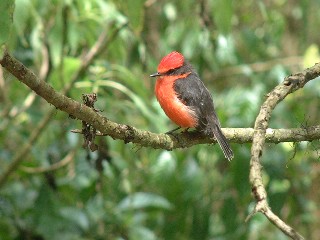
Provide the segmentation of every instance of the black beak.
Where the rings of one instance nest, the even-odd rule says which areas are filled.
[[[151,74],[150,77],[156,77],[161,76],[161,75],[158,71],[157,73]]]

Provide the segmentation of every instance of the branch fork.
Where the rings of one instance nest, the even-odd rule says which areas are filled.
[[[268,205],[267,200],[267,193],[263,184],[260,159],[262,155],[262,150],[264,146],[266,139],[267,128],[271,114],[276,105],[282,101],[287,95],[303,87],[307,82],[316,78],[320,75],[320,62],[312,67],[305,70],[303,72],[288,76],[282,83],[274,88],[267,96],[267,98],[261,107],[254,126],[253,142],[251,150],[250,171],[249,177],[252,187],[252,192],[256,202],[255,210],[245,219],[248,220],[257,212],[261,212],[276,226],[285,234],[293,239],[298,240],[305,239],[300,234],[274,214]]]

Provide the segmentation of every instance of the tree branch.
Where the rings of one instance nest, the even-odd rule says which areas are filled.
[[[96,128],[104,135],[108,135],[116,139],[120,139],[129,142],[137,143],[143,146],[150,146],[154,148],[160,148],[170,150],[175,148],[188,147],[196,144],[205,143],[210,143],[215,142],[208,138],[204,139],[203,136],[196,132],[183,133],[173,137],[165,134],[156,134],[146,131],[139,130],[131,126],[115,123],[97,113],[91,109],[69,98],[62,94],[57,92],[48,84],[36,76],[33,72],[26,68],[23,64],[6,52],[3,59],[1,61],[1,65],[38,94],[40,96],[57,108],[79,119],[87,122]],[[267,141],[275,143],[284,142],[311,141],[319,138],[320,126],[313,126],[313,127],[290,129],[271,129],[265,130]],[[234,128],[232,129],[223,129],[226,136],[231,142],[240,143],[247,143],[252,141],[254,130],[249,128]],[[295,88],[296,84],[291,86]],[[286,80],[286,84],[290,83]]]
[[[275,66],[280,64],[284,67],[288,67],[292,69],[296,67],[297,66],[302,67],[303,63],[303,57],[301,56],[291,56],[289,57],[273,59],[262,62],[258,62],[233,66],[223,68],[217,72],[213,73],[212,76],[208,76],[206,77],[217,78],[221,78],[228,77],[233,75],[237,75],[244,74],[249,72],[254,73],[263,72],[267,71],[271,69]]]
[[[38,125],[32,132],[28,140],[18,151],[14,156],[9,166],[8,166],[0,177],[0,188],[2,187],[10,175],[19,165],[24,158],[26,154],[33,145],[45,128],[52,118],[53,112],[50,111],[51,114],[47,114]]]
[[[288,236],[294,239],[304,239],[301,235],[283,221],[271,211],[267,201],[267,193],[263,184],[262,177],[260,159],[266,139],[267,128],[271,114],[276,105],[284,99],[289,94],[303,87],[308,82],[314,79],[320,75],[320,65],[319,63],[307,69],[300,73],[295,74],[285,78],[284,82],[279,85],[267,95],[267,98],[261,107],[254,126],[253,142],[251,150],[250,170],[250,174],[249,178],[252,186],[252,192],[257,203],[254,212],[250,216],[257,212],[261,212],[276,226]]]
[[[147,131],[140,130],[128,125],[115,123],[104,117],[92,109],[69,98],[62,94],[57,92],[48,84],[41,80],[21,63],[13,57],[8,54],[10,53],[5,53],[4,57],[1,63],[6,69],[51,104],[57,108],[73,116],[90,124],[96,129],[100,131],[100,135],[108,135],[115,139],[123,140],[127,143],[130,142],[138,144],[145,147],[159,148],[169,150],[180,148],[189,147],[193,145],[200,144],[214,143],[215,141],[209,138],[205,138],[197,132],[188,132],[175,135],[161,134],[157,134]],[[315,139],[319,139],[320,129],[319,125],[314,127],[291,129],[277,129],[279,130],[268,129],[267,141],[277,143],[285,141],[293,142],[300,141],[311,141]],[[252,137],[254,133],[254,129],[238,128],[231,129],[222,129],[226,136],[231,142],[240,143],[248,143],[252,141]]]
[[[21,169],[25,172],[32,174],[35,174],[48,172],[57,170],[67,165],[72,161],[73,161],[77,150],[77,148],[75,148],[71,150],[62,160],[47,167],[30,167],[22,166]]]
[[[278,129],[274,129],[268,128],[266,132],[265,138],[267,143],[271,143],[292,142],[311,141],[320,139],[320,124],[315,126],[311,126],[304,128]],[[240,144],[247,143],[251,143],[252,141],[254,130],[253,128],[223,128],[224,133],[231,142]],[[207,144],[214,143],[215,141],[200,135],[196,132],[183,132],[180,134],[173,137],[179,141],[177,142],[186,142],[183,146],[178,144],[173,147],[174,148],[189,147],[193,145],[202,144]],[[75,129],[70,131],[74,133],[83,134],[81,129]],[[104,134],[99,131],[96,134],[96,136],[107,136],[110,134]],[[141,130],[136,129],[131,127],[137,131],[142,132]],[[164,149],[164,146],[159,148]],[[173,150],[171,149],[165,149],[168,150]],[[126,140],[125,138],[121,140]]]

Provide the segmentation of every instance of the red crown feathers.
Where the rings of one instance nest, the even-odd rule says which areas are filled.
[[[163,57],[158,66],[158,69],[157,69],[159,73],[164,73],[170,70],[175,69],[181,67],[184,63],[184,56],[180,53],[176,51],[174,51]]]

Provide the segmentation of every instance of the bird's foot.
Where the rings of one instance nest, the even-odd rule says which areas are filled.
[[[180,129],[181,129],[181,127],[177,127],[177,128],[171,130],[165,133],[166,134],[174,135],[173,134],[173,133]]]
[[[189,128],[185,128],[181,133],[188,133],[190,128],[188,127]]]
[[[178,130],[182,128],[180,127],[178,127],[165,133],[166,134],[170,135],[175,138],[176,141],[179,141],[178,136],[174,133]]]

